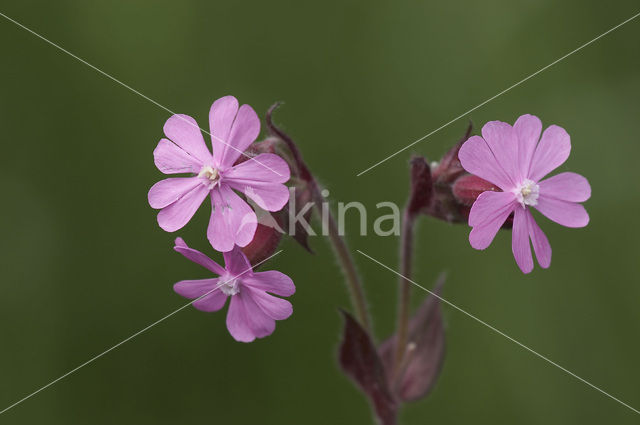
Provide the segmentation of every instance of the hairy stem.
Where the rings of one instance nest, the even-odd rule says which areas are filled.
[[[340,235],[335,219],[329,210],[327,220],[329,238],[346,280],[355,314],[360,323],[366,331],[371,332],[371,324],[367,309],[366,301],[361,281],[356,269],[354,260],[348,248],[345,239]],[[278,137],[285,142],[292,155],[301,179],[305,181],[311,192],[314,205],[321,216],[322,214],[322,205],[324,201],[320,187],[304,161],[300,152],[294,141],[285,133],[272,123],[272,113],[280,105],[276,103],[268,111],[266,117],[267,125],[271,133]]]
[[[401,232],[400,247],[400,274],[406,278],[399,277],[399,296],[397,326],[397,340],[394,367],[394,374],[398,373],[406,351],[410,310],[410,297],[411,289],[410,282],[406,279],[411,279],[413,260],[413,239],[415,216],[411,213],[408,207],[404,210]]]
[[[339,233],[337,224],[330,211],[326,211],[327,215],[328,235],[335,253],[346,279],[349,289],[352,302],[356,316],[363,327],[366,331],[371,332],[371,325],[364,293],[360,278],[355,266],[355,263],[344,238]],[[323,198],[315,179],[310,185],[315,206],[319,214],[322,214],[322,208]]]

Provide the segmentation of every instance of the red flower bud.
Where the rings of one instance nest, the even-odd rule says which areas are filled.
[[[480,194],[486,191],[502,191],[497,186],[479,177],[470,174],[466,174],[458,178],[454,183],[452,187],[453,195],[457,201],[464,205],[469,206],[473,204]]]
[[[420,211],[427,215],[453,223],[467,223],[471,207],[480,194],[486,191],[501,191],[497,186],[481,178],[466,172],[459,161],[458,154],[462,145],[470,136],[473,127],[470,123],[463,137],[448,151],[434,168],[430,177],[433,181],[431,192],[423,188],[423,193],[428,193],[433,200]],[[513,218],[509,218],[503,227],[510,227]],[[411,165],[415,167],[413,160]],[[414,187],[412,184],[412,194]]]
[[[275,253],[276,250],[282,237],[281,231],[277,228],[258,223],[253,240],[246,246],[242,248],[242,252],[246,255],[251,265],[254,266],[259,263],[260,263]]]

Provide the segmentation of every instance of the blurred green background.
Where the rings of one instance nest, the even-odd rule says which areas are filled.
[[[172,110],[191,115],[206,129],[209,106],[217,98],[231,93],[262,115],[274,100],[287,102],[275,118],[298,140],[306,159],[336,201],[360,200],[370,207],[370,230],[380,201],[404,202],[407,192],[408,159],[412,151],[436,160],[464,132],[466,117],[361,177],[355,174],[640,11],[636,1],[361,2],[341,1],[308,2],[276,0],[267,2],[161,1],[30,1],[3,3],[1,11]],[[171,251],[173,237],[160,229],[145,198],[149,187],[163,176],[153,166],[152,155],[168,113],[0,17],[0,125],[2,129],[0,234],[0,410],[185,303],[170,287],[179,279],[208,277],[206,271]],[[552,268],[522,275],[511,256],[509,232],[501,234],[487,252],[475,252],[467,242],[468,229],[425,218],[419,223],[416,280],[428,287],[442,269],[450,272],[443,296],[636,408],[640,408],[640,314],[638,198],[640,19],[630,23],[470,114],[477,126],[494,119],[512,122],[524,112],[565,127],[572,136],[573,154],[562,168],[586,175],[594,191],[587,205],[592,221],[586,229],[567,229],[541,218],[540,222],[554,249]],[[207,314],[188,308],[1,416],[0,423],[181,424],[367,424],[372,422],[367,403],[335,366],[341,321],[336,308],[349,306],[341,275],[325,241],[316,236],[313,257],[288,240],[283,251],[269,266],[289,274],[297,284],[292,318],[278,324],[273,336],[248,345],[234,342],[224,326],[224,313]],[[446,308],[448,352],[441,378],[429,398],[406,407],[401,417],[404,424],[516,423],[521,424],[629,424],[638,422],[638,415],[451,308]],[[391,332],[394,325],[396,278],[377,265],[359,256],[379,339]],[[349,243],[395,268],[397,262],[397,237],[357,236],[357,217],[351,216]],[[178,235],[212,255],[203,236],[209,212],[207,207]]]

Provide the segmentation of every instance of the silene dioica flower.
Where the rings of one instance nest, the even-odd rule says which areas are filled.
[[[256,139],[260,130],[260,121],[254,110],[248,105],[239,106],[235,96],[226,96],[215,101],[210,110],[209,119],[213,153],[208,149],[196,121],[188,115],[175,115],[169,118],[164,126],[165,139],[160,140],[154,152],[154,158],[157,168],[165,174],[176,174],[187,173],[193,176],[168,178],[157,183],[150,189],[148,196],[149,204],[156,209],[160,209],[157,219],[161,229],[171,232],[181,229],[193,216],[208,195],[211,199],[212,209],[207,236],[213,248],[222,252],[231,251],[235,245],[243,247],[250,243],[254,236],[257,225],[257,217],[253,210],[234,190],[241,192],[256,203],[261,208],[268,211],[279,211],[289,200],[289,190],[283,183],[289,180],[290,172],[287,163],[276,154],[264,153],[245,161],[238,161],[245,151]]]
[[[201,252],[189,247],[181,238],[176,238],[174,249],[190,260],[206,268],[219,277],[194,280],[183,280],[174,285],[175,292],[189,299],[198,299],[192,303],[196,309],[207,312],[214,312],[223,308],[227,299],[231,298],[226,321],[227,327],[233,338],[238,341],[247,342],[270,335],[275,329],[275,321],[287,319],[292,313],[292,306],[289,301],[276,297],[271,294],[287,297],[295,293],[295,286],[289,277],[278,271],[253,272],[252,267],[247,258],[237,246],[232,250],[224,253],[225,268],[220,265]]]
[[[484,191],[474,203],[469,214],[469,225],[473,227],[469,237],[472,247],[481,250],[487,248],[509,216],[513,213],[512,249],[517,264],[524,273],[530,273],[534,267],[529,240],[533,246],[539,264],[544,268],[550,267],[552,249],[548,240],[532,216],[530,208],[534,208],[548,218],[564,226],[576,228],[586,226],[590,219],[584,207],[579,203],[588,200],[591,194],[591,189],[586,177],[570,172],[564,172],[543,180],[546,175],[564,163],[569,156],[571,147],[569,134],[562,128],[555,125],[549,126],[541,135],[542,123],[536,116],[522,115],[513,126],[499,121],[488,122],[482,129],[482,136],[472,136],[461,147],[458,156],[465,170],[497,186],[502,191]]]

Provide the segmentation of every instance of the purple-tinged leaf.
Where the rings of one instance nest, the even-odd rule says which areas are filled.
[[[440,300],[433,295],[429,295],[409,322],[409,327],[407,349],[402,364],[394,377],[391,376],[396,350],[395,346],[397,337],[394,335],[382,343],[379,350],[381,359],[385,367],[392,391],[400,401],[414,401],[425,397],[435,385],[443,364],[445,352],[445,335]],[[438,296],[444,283],[444,275],[440,276],[433,291]]]
[[[341,366],[346,375],[350,377],[367,396],[371,403],[377,417],[382,425],[392,425],[396,424],[397,405],[390,392],[383,364],[369,335],[349,313],[341,311],[345,320],[343,340],[340,347],[339,360]]]

